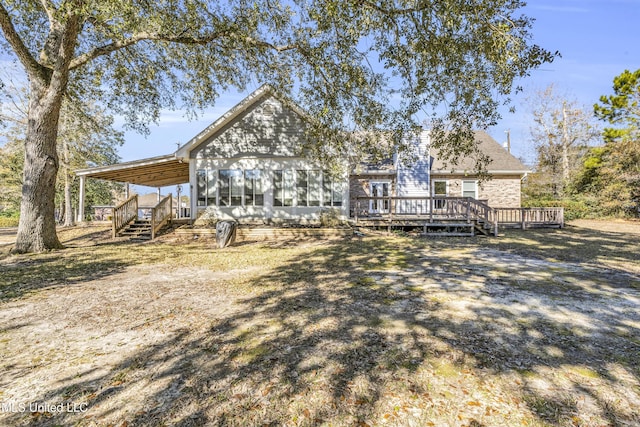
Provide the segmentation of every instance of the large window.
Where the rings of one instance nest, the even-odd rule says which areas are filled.
[[[242,170],[219,170],[218,185],[219,206],[242,206],[242,201],[243,186],[242,183]]]
[[[296,170],[296,206],[320,206],[322,174],[320,170]]]
[[[296,170],[296,198],[297,206],[308,206],[308,172],[305,170]]]
[[[464,197],[468,197],[477,198],[477,182],[475,181],[463,181],[462,184],[462,196]]]
[[[321,202],[322,192],[322,172],[319,170],[310,170],[307,175],[308,177],[308,206],[320,206]]]
[[[274,170],[273,180],[274,206],[293,206],[293,187],[294,183],[293,174],[293,170]]]
[[[335,181],[330,175],[329,173],[325,172],[323,178],[323,206],[335,206],[337,207],[342,206],[343,183],[339,181]]]
[[[207,206],[207,173],[205,169],[201,169],[196,171],[197,199],[197,206]]]
[[[245,206],[264,206],[264,194],[262,180],[262,170],[245,170],[244,183],[245,181]]]
[[[207,201],[206,206],[213,206],[217,204],[217,200],[216,195],[217,197],[216,184],[216,170],[208,170],[207,177]]]

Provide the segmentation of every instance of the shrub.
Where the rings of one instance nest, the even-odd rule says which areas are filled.
[[[0,216],[0,228],[3,227],[17,227],[19,222],[19,217],[14,217]]]
[[[321,226],[326,227],[336,227],[341,225],[343,221],[340,218],[340,211],[337,209],[325,209],[320,214],[320,222]]]

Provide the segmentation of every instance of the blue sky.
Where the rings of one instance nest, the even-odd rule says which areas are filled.
[[[601,95],[612,94],[612,79],[626,69],[635,70],[640,68],[640,32],[637,26],[640,19],[640,0],[531,0],[521,12],[536,19],[533,30],[534,42],[551,51],[560,51],[562,55],[551,64],[545,64],[528,78],[517,83],[525,90],[512,98],[517,113],[510,113],[507,107],[503,109],[503,118],[498,125],[490,129],[489,133],[500,143],[506,141],[506,130],[510,128],[513,153],[528,160],[534,159],[534,152],[529,138],[530,114],[527,110],[526,98],[552,84],[561,93],[590,109]],[[257,83],[245,93],[229,93],[220,98],[215,107],[210,108],[196,121],[188,122],[179,111],[163,113],[159,126],[151,125],[151,135],[146,138],[134,133],[127,133],[127,143],[119,150],[124,161],[167,154],[174,151],[177,143],[184,143],[238,102],[251,91],[259,87]]]
[[[523,13],[536,19],[533,30],[534,42],[551,51],[559,50],[562,56],[550,64],[545,64],[530,77],[518,83],[524,88],[524,92],[514,97],[515,115],[504,111],[502,122],[489,131],[495,139],[501,142],[506,141],[505,129],[511,129],[514,154],[533,159],[534,153],[529,139],[530,115],[527,111],[526,98],[551,84],[561,93],[590,109],[601,95],[613,94],[613,78],[627,69],[635,70],[640,68],[640,35],[637,24],[640,20],[640,0],[530,0]]]

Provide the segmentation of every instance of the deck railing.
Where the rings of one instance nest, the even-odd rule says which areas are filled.
[[[387,221],[390,227],[395,222],[409,219],[431,223],[443,220],[456,220],[468,223],[475,221],[482,222],[489,228],[493,234],[497,235],[498,227],[494,210],[485,203],[469,197],[394,197],[390,196],[380,197],[361,196],[356,198],[352,215],[357,225],[359,221],[376,220]]]
[[[112,237],[115,239],[118,233],[130,223],[138,218],[138,195],[134,195],[129,198],[113,209],[112,220]]]
[[[151,239],[153,240],[158,230],[160,230],[166,223],[171,221],[172,215],[172,195],[170,194],[160,201],[156,206],[151,209]]]
[[[505,226],[518,227],[524,229],[532,227],[538,227],[543,226],[564,228],[564,209],[561,207],[542,207],[538,208],[495,208],[498,223]]]

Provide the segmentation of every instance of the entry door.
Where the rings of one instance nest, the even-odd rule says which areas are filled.
[[[388,197],[390,193],[390,182],[371,182],[370,187],[371,192],[370,193],[372,197]],[[378,199],[376,200],[370,200],[370,213],[378,214],[387,213],[389,212],[389,199]]]

